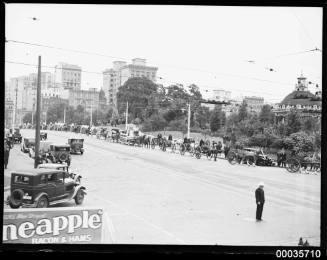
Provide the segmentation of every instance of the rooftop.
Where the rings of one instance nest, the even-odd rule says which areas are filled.
[[[293,92],[289,94],[284,98],[280,104],[281,105],[293,105],[291,106],[298,105],[321,105],[322,103],[322,101],[309,91],[293,91]]]

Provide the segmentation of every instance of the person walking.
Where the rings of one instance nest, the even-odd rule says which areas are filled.
[[[262,182],[260,182],[258,187],[255,192],[256,204],[257,204],[256,215],[256,219],[257,221],[261,221],[262,219],[262,214],[263,208],[265,201],[265,197],[263,187],[264,189],[264,183]]]
[[[9,159],[10,149],[6,143],[4,145],[4,168],[7,169],[8,161]]]

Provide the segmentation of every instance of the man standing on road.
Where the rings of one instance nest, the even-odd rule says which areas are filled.
[[[263,219],[261,219],[263,208],[265,202],[264,189],[263,191],[264,183],[262,182],[260,182],[258,187],[255,192],[256,203],[257,205],[256,215],[256,219],[257,221],[261,221]]]
[[[4,166],[6,170],[7,168],[7,166],[9,158],[10,150],[9,146],[5,143],[4,146]]]

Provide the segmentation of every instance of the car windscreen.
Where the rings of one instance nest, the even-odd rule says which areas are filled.
[[[29,176],[19,175],[15,175],[14,178],[14,183],[23,184],[29,184],[30,180],[30,177]]]

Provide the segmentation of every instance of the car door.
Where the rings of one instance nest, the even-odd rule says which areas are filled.
[[[66,191],[65,190],[64,176],[64,172],[60,172],[56,174],[56,199],[62,199],[66,197],[67,195]]]
[[[53,201],[56,197],[56,173],[51,173],[53,174],[48,174],[47,177],[47,193],[50,201]]]

